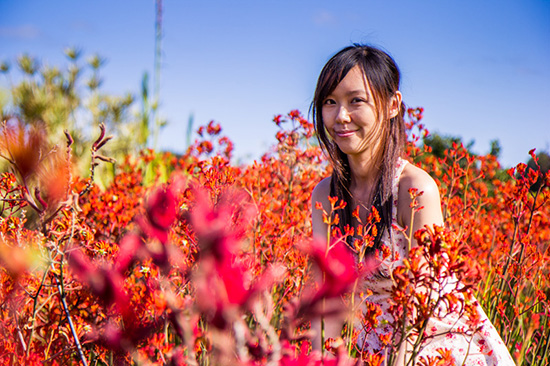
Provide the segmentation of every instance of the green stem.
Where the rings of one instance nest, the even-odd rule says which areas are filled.
[[[352,344],[351,340],[352,340],[353,331],[354,327],[355,305],[355,295],[357,288],[358,280],[355,280],[354,286],[351,295],[351,300],[350,298],[351,304],[350,310],[349,312],[347,332],[348,346],[348,356],[351,356]]]
[[[516,236],[518,235],[519,227],[519,217],[515,221],[514,231],[512,239],[510,245],[507,261],[501,275],[502,276],[499,282],[498,289],[498,294],[493,303],[491,307],[490,313],[492,314],[491,321],[494,322],[495,320],[495,311],[496,307],[502,296],[505,284],[508,279],[507,273],[512,257],[513,249],[515,245],[516,241]]]

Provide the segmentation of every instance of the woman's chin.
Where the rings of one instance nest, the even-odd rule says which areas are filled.
[[[343,143],[337,143],[337,145],[342,152],[347,155],[356,155],[361,153],[365,151],[365,149],[360,147],[355,144]]]

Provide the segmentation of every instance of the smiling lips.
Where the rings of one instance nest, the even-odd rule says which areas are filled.
[[[339,137],[348,137],[353,135],[356,131],[351,131],[348,130],[344,131],[335,131],[335,134]]]

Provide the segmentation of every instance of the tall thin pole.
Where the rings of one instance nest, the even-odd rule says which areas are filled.
[[[162,36],[162,17],[163,5],[162,0],[156,0],[155,36],[155,43],[154,66],[154,83],[152,113],[151,119],[154,124],[154,133],[153,148],[156,149],[158,140],[159,131],[161,126],[161,122],[158,116],[159,99],[160,89],[161,60],[162,46],[161,47]]]

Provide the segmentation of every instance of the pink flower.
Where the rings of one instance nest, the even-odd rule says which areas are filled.
[[[68,258],[69,265],[73,273],[83,282],[88,285],[93,294],[97,296],[108,306],[116,304],[121,312],[125,313],[127,309],[128,299],[123,286],[124,280],[119,272],[113,269],[102,266],[97,266],[92,262],[80,251],[73,251]]]
[[[120,247],[116,260],[115,265],[116,270],[122,273],[126,271],[139,255],[140,252],[143,247],[144,243],[141,237],[135,234],[130,233],[123,237],[119,245]]]
[[[160,324],[159,320],[147,323],[130,318],[126,318],[124,321],[124,327],[123,329],[112,320],[108,320],[106,324],[101,329],[97,329],[90,335],[86,337],[108,348],[117,351],[127,351],[133,348],[152,333]]]
[[[177,212],[176,199],[174,194],[171,189],[158,189],[149,197],[146,208],[148,217],[152,224],[161,229],[167,230],[173,223],[175,221]]]
[[[235,254],[239,246],[239,238],[243,229],[244,224],[250,219],[251,213],[245,209],[243,202],[244,195],[239,193],[227,194],[221,197],[215,208],[211,203],[207,192],[201,188],[195,187],[193,191],[195,196],[195,205],[191,212],[187,215],[189,221],[197,237],[201,250],[201,255],[213,255],[217,261],[223,261]],[[239,217],[238,223],[234,223],[236,217]]]
[[[355,359],[350,359],[342,342],[335,350],[335,354],[336,355],[322,358],[319,351],[313,351],[308,354],[309,345],[307,342],[303,342],[297,356],[294,346],[289,344],[287,340],[282,343],[283,355],[279,364],[281,366],[347,366],[356,365]]]
[[[223,283],[227,297],[227,301],[229,304],[242,305],[248,300],[250,293],[245,287],[245,278],[246,271],[243,265],[239,263],[232,263],[228,261],[217,263],[217,273]]]
[[[200,249],[200,260],[194,275],[194,281],[196,288],[196,299],[198,308],[207,315],[211,324],[222,329],[228,325],[237,308],[247,308],[250,302],[251,297],[274,283],[276,276],[282,277],[284,269],[276,266],[270,267],[262,276],[252,283],[248,266],[239,256],[240,240],[244,225],[251,215],[240,193],[227,194],[218,199],[218,203],[215,207],[210,201],[208,193],[201,188],[195,187],[193,191],[195,198],[195,204],[193,208],[186,216],[196,236]]]
[[[170,229],[178,217],[177,194],[183,189],[184,181],[176,177],[173,182],[168,186],[155,189],[149,196],[146,201],[145,206],[146,216],[138,216],[135,220],[141,230],[147,237],[158,239],[163,245],[167,243]]]
[[[351,251],[343,241],[337,241],[330,246],[328,252],[324,243],[319,241],[314,240],[309,248],[306,249],[312,259],[320,269],[324,279],[322,285],[315,298],[327,298],[339,296],[347,291],[353,284],[358,277],[358,273],[356,267],[355,257]]]
[[[283,349],[284,353],[280,361],[279,366],[303,366],[314,365],[316,360],[320,358],[317,352],[314,352],[308,355],[307,353],[309,346],[308,342],[303,342],[299,352],[297,356],[295,354],[294,346],[290,345],[286,340],[283,344]]]
[[[242,267],[238,266],[234,266],[230,263],[226,262],[217,263],[212,256],[207,256],[201,259],[200,264],[194,274],[194,281],[196,289],[196,303],[199,310],[205,314],[210,324],[220,329],[226,328],[230,321],[230,317],[235,313],[231,310],[245,303],[249,297],[249,293],[244,284],[244,271]]]

